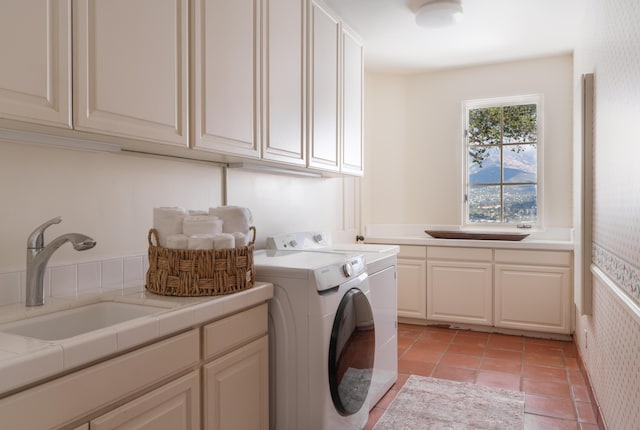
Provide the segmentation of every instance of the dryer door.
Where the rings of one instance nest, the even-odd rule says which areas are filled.
[[[344,416],[351,415],[359,411],[364,404],[370,387],[373,372],[375,349],[375,332],[373,314],[369,301],[365,294],[359,288],[352,288],[344,296],[339,305],[333,325],[330,342],[329,357],[329,382],[332,399],[337,411]]]

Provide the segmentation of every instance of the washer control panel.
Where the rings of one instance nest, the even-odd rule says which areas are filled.
[[[330,235],[325,232],[317,231],[310,231],[306,232],[289,233],[271,236],[267,237],[267,249],[278,250],[309,250],[329,248],[331,243]]]
[[[345,255],[345,259],[343,263],[330,265],[315,270],[314,274],[317,290],[322,291],[337,287],[349,280],[357,277],[366,271],[366,264],[363,255]]]

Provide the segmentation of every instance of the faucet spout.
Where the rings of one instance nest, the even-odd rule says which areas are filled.
[[[55,251],[66,242],[70,242],[76,251],[81,251],[93,248],[96,244],[95,240],[85,235],[77,233],[70,233],[62,235],[51,241],[48,245],[44,246],[44,231],[51,225],[61,223],[62,217],[56,217],[44,223],[33,231],[30,235],[27,241],[27,266],[26,273],[27,277],[26,292],[26,298],[25,302],[26,306],[41,306],[44,302],[44,290],[43,285],[45,269],[49,260]]]

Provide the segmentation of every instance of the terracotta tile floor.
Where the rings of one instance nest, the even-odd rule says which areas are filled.
[[[400,324],[398,330],[399,377],[397,382],[369,414],[369,421],[365,429],[371,429],[382,415],[407,379],[412,374],[466,382],[521,391],[525,393],[525,430],[569,429],[574,430],[598,430],[596,420],[585,382],[579,369],[576,350],[573,342],[568,342],[458,330]]]

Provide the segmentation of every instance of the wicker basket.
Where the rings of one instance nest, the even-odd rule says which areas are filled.
[[[149,266],[146,276],[146,289],[156,294],[168,296],[211,296],[235,293],[253,287],[255,280],[253,257],[253,247],[256,236],[255,227],[251,227],[254,236],[248,246],[239,248],[211,250],[200,250],[172,249],[153,244],[159,244],[157,229],[151,229],[148,234],[149,248],[148,252]]]

